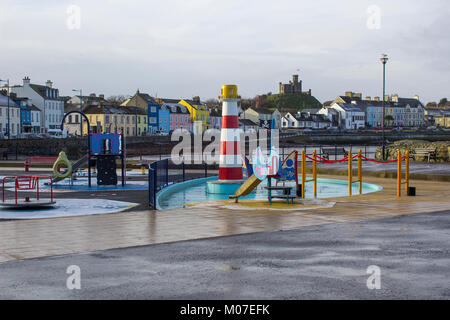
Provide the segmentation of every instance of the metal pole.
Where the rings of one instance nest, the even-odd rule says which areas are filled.
[[[386,64],[388,60],[387,55],[383,55],[381,59],[381,61],[383,65],[383,87],[382,106],[382,159],[385,160],[385,134],[384,130],[385,126],[385,70]]]
[[[401,154],[399,149],[397,152],[397,197],[401,197],[401,161]]]
[[[317,196],[317,161],[316,163],[317,157],[317,153],[315,149],[313,152],[313,174],[314,192],[314,198],[318,197]]]
[[[10,96],[9,83],[9,79],[7,79],[7,84],[8,88],[7,95],[8,100],[7,105],[8,122],[8,139],[10,139],[10,131],[11,133],[10,124]]]
[[[353,195],[352,194],[352,177],[353,173],[352,166],[352,152],[350,149],[348,152],[348,188],[349,196]]]
[[[306,174],[306,157],[305,150],[302,150],[302,156],[301,154],[302,162],[301,168],[302,186],[301,184],[302,199],[306,198],[305,197],[305,192]]]
[[[138,134],[138,128],[137,124],[138,110],[137,112],[138,104],[138,99],[137,94],[138,96],[138,90],[136,93],[135,106],[136,104],[135,117],[135,136],[139,135]]]
[[[405,166],[405,191],[408,196],[409,182],[409,150],[406,151]]]
[[[362,192],[362,151],[363,150],[359,149],[358,154],[358,173],[359,189],[359,193],[361,196]]]
[[[82,117],[81,115],[79,116],[80,120],[80,137],[82,137],[83,133],[82,121]],[[82,89],[78,90],[80,91],[80,112],[82,112]]]

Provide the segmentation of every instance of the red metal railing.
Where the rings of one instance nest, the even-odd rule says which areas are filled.
[[[51,202],[53,202],[53,184],[51,176],[18,176],[20,177],[7,176],[2,179],[2,202],[5,202],[5,180],[14,180],[15,196],[15,203],[18,204],[18,191],[23,190],[36,190],[36,199],[39,200],[39,181],[43,179],[49,179],[50,183]]]

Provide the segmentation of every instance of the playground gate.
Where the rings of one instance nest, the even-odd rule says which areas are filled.
[[[154,162],[149,165],[149,175],[148,179],[149,191],[149,206],[154,209],[156,209],[156,193],[165,187],[173,184],[199,178],[208,177],[208,170],[206,162],[203,164],[200,170],[196,170],[193,172],[186,173],[186,167],[184,162],[178,165],[174,164],[168,159],[158,161]]]

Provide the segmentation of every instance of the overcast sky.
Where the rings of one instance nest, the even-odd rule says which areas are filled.
[[[152,95],[171,98],[199,96],[204,100],[219,96],[221,84],[238,84],[241,96],[249,97],[268,92],[278,93],[278,82],[288,82],[294,73],[298,73],[303,81],[304,90],[311,88],[313,94],[322,102],[333,99],[348,90],[362,92],[364,96],[382,96],[382,67],[379,58],[382,53],[387,53],[390,58],[387,67],[387,91],[407,98],[417,94],[426,102],[450,96],[450,2],[446,0],[397,0],[393,1],[337,0],[300,1],[296,0],[225,0],[149,0],[59,1],[43,0],[38,1],[0,0],[0,79],[10,78],[13,84],[21,84],[23,76],[28,75],[34,83],[43,83],[50,78],[63,95],[73,95],[71,88],[83,88],[83,95],[93,92],[107,95],[132,94],[138,89]],[[80,8],[80,24],[78,29],[76,11],[67,10],[73,4]],[[380,20],[377,19],[377,9],[381,10]]]

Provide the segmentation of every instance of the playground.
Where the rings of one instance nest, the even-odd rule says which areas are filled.
[[[165,159],[133,163],[127,159],[124,135],[113,133],[89,133],[87,153],[78,159],[69,159],[63,149],[55,158],[34,156],[21,164],[1,171],[2,191],[0,218],[0,270],[5,270],[10,276],[5,284],[7,290],[0,297],[8,297],[12,294],[22,297],[63,297],[82,298],[73,292],[62,291],[50,280],[49,290],[35,291],[37,280],[24,276],[27,269],[32,268],[36,277],[50,279],[49,272],[68,262],[82,264],[88,289],[83,297],[101,297],[89,280],[98,282],[96,265],[104,260],[119,259],[105,270],[107,276],[125,282],[135,279],[158,289],[139,292],[134,286],[116,286],[108,297],[130,296],[140,298],[207,297],[211,286],[199,285],[200,294],[188,279],[198,279],[206,273],[217,288],[212,294],[218,298],[340,297],[341,290],[350,297],[369,264],[381,265],[393,282],[406,270],[424,278],[422,260],[434,255],[417,250],[407,255],[417,257],[405,270],[403,256],[413,243],[420,246],[426,242],[438,251],[449,241],[443,229],[449,204],[449,166],[445,164],[424,164],[412,162],[408,151],[397,153],[396,159],[385,161],[375,160],[360,149],[348,149],[333,157],[324,155],[319,149],[293,148],[286,154],[275,146],[273,123],[266,146],[257,148],[253,154],[241,155],[238,148],[227,148],[240,145],[237,123],[237,87],[225,86],[222,92],[224,100],[219,168],[205,164],[194,166]],[[291,276],[298,273],[298,267],[310,287],[300,294],[293,288]],[[421,283],[439,283],[439,276],[447,274],[446,269],[431,266],[439,275]],[[134,269],[139,267],[158,272],[153,277],[142,276]],[[321,272],[328,269],[336,278],[332,286]],[[402,297],[403,292],[387,290],[386,297]],[[167,286],[167,279],[175,275],[183,288],[176,283]],[[250,289],[243,288],[235,279],[250,281]],[[359,289],[357,297],[373,297],[370,292]],[[274,273],[278,276],[276,282],[268,281]],[[318,279],[307,280],[311,273]],[[437,290],[435,295],[441,298],[442,292]],[[318,283],[324,287],[320,290],[315,289]],[[35,167],[45,162],[46,168]],[[252,258],[249,250],[256,252]],[[35,267],[42,264],[49,268]]]

